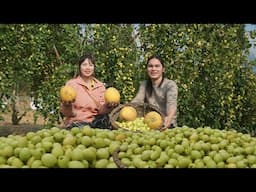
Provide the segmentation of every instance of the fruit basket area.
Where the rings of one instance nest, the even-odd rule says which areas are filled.
[[[120,148],[116,148],[113,153],[113,160],[115,164],[116,164],[118,168],[129,168],[127,166],[122,163],[118,156],[119,151],[120,153]]]
[[[110,121],[113,128],[114,129],[118,129],[122,128],[123,129],[127,129],[124,127],[120,127],[117,123],[117,121],[121,120],[119,118],[119,114],[122,108],[127,107],[125,106],[130,106],[136,109],[137,113],[137,117],[139,118],[143,117],[148,113],[152,111],[154,111],[160,114],[162,119],[162,122],[164,122],[164,116],[160,111],[159,109],[152,105],[147,103],[137,103],[133,102],[135,103],[130,103],[122,104],[117,107],[113,109],[109,115],[110,117]]]

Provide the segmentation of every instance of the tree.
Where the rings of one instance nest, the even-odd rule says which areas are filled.
[[[39,104],[38,100],[42,100],[44,98],[39,98],[40,92],[39,88],[43,81],[48,81],[50,76],[53,74],[57,67],[66,62],[73,62],[77,55],[78,48],[72,49],[78,45],[79,39],[77,36],[77,25],[59,25],[17,24],[2,24],[0,28],[1,30],[0,37],[1,49],[0,68],[2,73],[0,77],[4,80],[0,82],[2,98],[8,98],[12,106],[8,109],[12,111],[12,124],[18,124],[19,122],[26,113],[26,111],[19,116],[19,109],[16,108],[16,103],[19,102],[20,95],[25,92],[30,96],[35,98],[36,104]],[[62,56],[58,57],[56,50],[57,50],[61,53],[66,52]],[[7,106],[7,103],[2,103],[2,105]],[[48,111],[48,108],[43,109]]]
[[[166,76],[173,79],[177,82],[179,89],[179,115],[178,119],[180,125],[186,124],[193,127],[206,126],[222,129],[230,129],[232,128],[239,129],[246,123],[240,118],[245,116],[241,111],[246,111],[251,104],[255,102],[255,83],[252,83],[256,77],[252,75],[251,68],[245,65],[248,54],[248,41],[244,34],[244,25],[204,24],[176,24],[172,25],[166,24],[159,25],[153,24],[151,25],[141,25],[140,30],[140,37],[142,44],[142,48],[146,56],[153,53],[157,53],[164,58],[167,70]],[[247,127],[253,126],[253,122],[255,115],[255,111],[250,110],[251,116],[246,112]],[[248,87],[252,95],[246,94]]]

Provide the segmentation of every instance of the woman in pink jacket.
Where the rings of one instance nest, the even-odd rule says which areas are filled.
[[[90,54],[81,57],[79,61],[79,71],[78,75],[74,78],[66,82],[66,85],[71,86],[74,88],[77,94],[75,101],[69,102],[65,102],[61,101],[61,112],[64,116],[64,124],[67,129],[71,129],[73,127],[80,127],[86,125],[96,128],[106,128],[110,129],[111,125],[109,120],[108,113],[115,107],[120,103],[106,103],[104,97],[104,93],[106,89],[102,82],[95,78],[94,74],[95,70],[95,64],[93,56]]]

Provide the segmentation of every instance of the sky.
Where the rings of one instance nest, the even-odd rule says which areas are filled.
[[[253,44],[251,48],[249,48],[249,57],[248,55],[249,60],[253,60],[256,59],[256,39],[250,39],[250,43],[251,43]],[[245,30],[249,32],[249,31],[256,30],[256,24],[246,24],[245,26]]]
[[[248,31],[255,30],[256,28],[256,24],[246,24],[245,26],[245,30]]]

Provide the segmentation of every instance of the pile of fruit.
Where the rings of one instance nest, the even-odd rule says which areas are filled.
[[[139,117],[136,109],[132,106],[124,106],[120,111],[119,113],[119,117],[115,122],[118,126],[124,129],[134,131],[146,131],[154,129],[158,129],[162,127],[163,123],[163,120],[161,116],[158,112],[154,111],[151,111],[145,114],[145,116]]]
[[[135,131],[140,131],[142,132],[147,131],[152,129],[144,122],[144,117],[137,117],[135,120],[131,121],[116,121],[116,124],[120,127],[127,130],[133,131],[137,132]]]
[[[141,133],[122,130],[92,129],[86,126],[82,128],[73,128],[69,131],[55,127],[34,132],[30,132],[23,136],[19,135],[10,135],[6,137],[0,137],[0,167],[3,168],[118,168],[113,156],[114,151],[118,150],[117,158],[125,167],[132,168],[238,168],[256,168],[256,138],[234,131],[219,130],[208,127],[190,128],[185,126],[167,130],[161,132],[157,130],[151,130]]]

